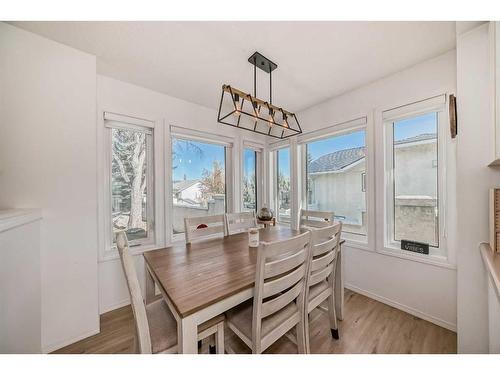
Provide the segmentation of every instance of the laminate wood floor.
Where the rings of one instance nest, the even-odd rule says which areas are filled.
[[[345,319],[339,323],[340,340],[335,340],[331,338],[327,313],[317,309],[310,314],[310,344],[312,353],[335,354],[360,353],[416,353],[441,354],[456,353],[457,349],[457,340],[456,333],[359,294],[346,290],[345,297]],[[55,352],[60,354],[97,353],[134,353],[134,325],[132,312],[129,305],[102,315],[100,320],[101,324],[101,332],[95,335],[63,348]],[[297,353],[297,347],[287,337],[283,337],[270,347],[265,353]],[[230,346],[236,353],[250,353],[250,351],[236,336],[226,329],[226,346]],[[200,352],[208,352],[205,342]]]

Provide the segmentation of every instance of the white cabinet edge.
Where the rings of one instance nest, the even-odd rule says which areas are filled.
[[[40,209],[7,209],[5,210],[0,210],[0,233],[20,226],[42,219],[42,214]]]
[[[481,243],[479,246],[483,261],[487,271],[490,279],[495,290],[497,297],[500,303],[500,253],[493,252],[489,244],[490,243]]]

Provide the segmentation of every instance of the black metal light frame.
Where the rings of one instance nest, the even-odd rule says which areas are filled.
[[[301,134],[302,130],[295,114],[285,110],[272,104],[272,71],[276,69],[277,65],[256,51],[248,60],[254,67],[254,95],[249,94],[228,85],[223,85],[218,114],[218,122],[227,125],[265,135],[280,139],[285,139],[295,135]],[[269,102],[266,102],[256,97],[256,69],[257,67],[269,74],[270,80],[270,85]],[[225,98],[232,101],[232,109],[221,116],[222,109]],[[253,122],[253,126],[247,127],[241,126],[241,116],[250,116],[249,121]],[[245,101],[251,104],[246,106],[250,107],[252,114],[248,110],[244,110],[245,106]],[[227,120],[236,118],[230,116],[236,116],[237,120],[232,123]],[[262,117],[263,113],[268,114],[267,118]],[[237,102],[240,107],[238,109]]]

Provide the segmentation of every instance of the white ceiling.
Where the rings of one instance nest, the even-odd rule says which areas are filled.
[[[455,48],[455,22],[11,22],[15,25],[97,56],[98,73],[136,84],[208,107],[216,109],[219,103],[222,83],[226,83],[248,92],[253,92],[253,66],[246,61],[254,51],[258,51],[278,64],[278,69],[273,72],[273,103],[296,112]],[[268,97],[268,75],[259,69],[257,95],[265,101]]]

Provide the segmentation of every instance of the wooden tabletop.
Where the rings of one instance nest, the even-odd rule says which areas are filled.
[[[253,287],[255,279],[256,248],[248,248],[248,233],[241,233],[235,235],[193,243],[189,245],[181,244],[166,248],[145,252],[144,257],[147,264],[167,294],[178,313],[183,318],[195,312],[249,288]],[[271,228],[260,229],[260,241],[273,241],[285,239],[302,233],[288,228],[273,227]]]

